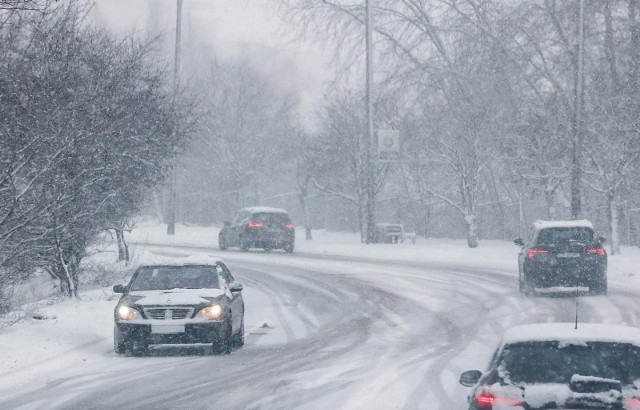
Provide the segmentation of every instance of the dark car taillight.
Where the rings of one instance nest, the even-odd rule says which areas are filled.
[[[625,403],[625,409],[629,410],[636,409],[640,409],[640,398],[634,398],[627,400]]]
[[[251,221],[253,222],[249,222],[247,225],[248,228],[263,228],[264,226],[265,225],[261,222]]]
[[[520,400],[512,398],[500,396],[496,396],[490,393],[484,392],[476,397],[476,404],[479,408],[484,409],[493,409],[493,405],[506,406],[517,406],[525,404]]]
[[[296,226],[292,223],[288,223],[284,225],[284,228],[289,229],[294,229],[295,227]]]
[[[603,247],[600,247],[596,248],[592,248],[586,249],[586,253],[589,254],[594,254],[600,256],[607,256],[606,251]]]
[[[549,252],[548,250],[540,249],[532,249],[528,251],[527,257],[530,259],[534,259],[536,256],[548,254]]]

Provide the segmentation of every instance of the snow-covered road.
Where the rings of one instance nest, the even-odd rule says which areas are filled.
[[[283,408],[351,408],[452,410],[465,408],[467,390],[457,384],[461,370],[483,368],[505,327],[524,323],[574,321],[575,297],[550,297],[524,298],[517,293],[516,271],[441,263],[408,262],[340,256],[251,252],[231,252],[222,254],[238,280],[245,284],[247,337],[245,347],[225,356],[206,356],[202,350],[177,348],[154,350],[152,357],[140,358],[119,357],[112,352],[109,332],[103,332],[87,350],[88,361],[77,362],[77,352],[63,353],[45,363],[31,365],[29,369],[0,375],[0,408],[201,408],[206,409]],[[638,294],[612,283],[608,297],[579,297],[580,320],[585,322],[618,323],[640,326],[636,303]],[[154,247],[153,252],[179,257],[205,251],[201,248]],[[111,301],[102,308],[108,315],[115,302]]]

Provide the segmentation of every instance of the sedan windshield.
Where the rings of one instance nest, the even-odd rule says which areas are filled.
[[[570,345],[562,346],[557,342],[529,342],[508,345],[503,350],[498,368],[504,380],[514,383],[559,383],[568,384],[574,374],[619,380],[625,385],[633,384],[635,380],[640,380],[640,347],[621,343],[599,342],[588,343],[583,345]]]
[[[166,290],[179,288],[188,289],[213,288],[219,288],[218,277],[215,267],[203,265],[204,266],[161,266],[141,267],[134,277],[130,290],[134,291],[153,290]]]

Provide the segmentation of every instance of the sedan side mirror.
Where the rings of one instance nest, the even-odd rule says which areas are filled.
[[[472,371],[467,371],[461,374],[460,379],[460,384],[467,387],[471,387],[478,383],[482,375],[481,371],[475,370],[470,370]]]
[[[602,236],[600,236],[599,238],[598,236],[598,240],[601,244],[602,243],[606,242],[606,238]]]
[[[513,241],[514,244],[520,246],[524,246],[524,242],[522,238],[518,238]]]
[[[125,286],[123,285],[114,285],[113,288],[113,292],[116,293],[120,293],[120,294],[124,293],[125,289]]]
[[[234,283],[229,286],[229,288],[230,292],[234,293],[235,292],[241,292],[243,289],[243,285],[240,283]]]

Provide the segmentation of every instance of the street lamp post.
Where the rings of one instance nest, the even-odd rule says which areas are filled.
[[[174,106],[175,106],[179,83],[180,59],[181,31],[182,10],[183,0],[177,0],[176,27],[175,45],[174,64],[174,80],[173,78]],[[167,224],[167,235],[175,235],[176,211],[176,205],[177,187],[175,163],[171,171],[169,206],[169,212]],[[178,131],[174,128],[173,133]]]
[[[578,0],[578,20],[576,60],[575,70],[574,99],[573,138],[572,168],[571,187],[571,215],[572,219],[579,219],[581,211],[581,189],[582,167],[581,161],[583,141],[582,128],[583,105],[584,91],[584,0]]]
[[[367,244],[374,242],[375,236],[375,221],[374,216],[375,200],[372,152],[372,143],[374,135],[373,120],[373,67],[371,9],[371,0],[365,0],[366,49],[366,103],[367,131],[364,137],[363,152],[363,165],[365,168],[365,182],[366,186],[365,211],[366,236],[365,240]]]

